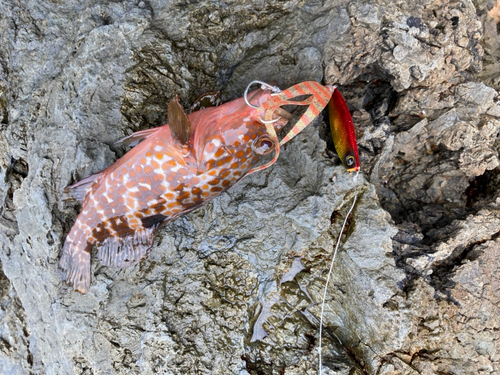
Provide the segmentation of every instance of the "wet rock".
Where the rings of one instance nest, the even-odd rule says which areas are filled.
[[[94,1],[65,4],[3,1],[0,17],[0,257],[0,367],[8,373],[85,374],[315,374],[318,370],[318,329],[324,288],[336,241],[341,243],[327,290],[322,346],[323,374],[498,373],[498,274],[500,110],[498,88],[498,30],[494,2],[318,1],[245,1],[237,3],[128,1],[102,4]],[[247,84],[253,80],[276,81],[282,87],[307,79],[337,85],[346,98],[356,124],[363,173],[355,183],[334,154],[328,126],[322,116],[285,147],[279,160],[272,168],[249,177],[207,205],[167,225],[160,231],[150,256],[139,265],[125,270],[108,269],[93,260],[93,284],[84,297],[64,287],[56,268],[63,242],[81,207],[60,201],[63,187],[112,164],[125,150],[113,143],[133,131],[165,124],[168,101],[178,93],[186,109],[200,93],[220,88],[224,101],[240,97]],[[340,229],[356,195],[357,201],[342,234]]]
[[[483,22],[484,36],[481,42],[485,52],[483,62],[483,69],[478,75],[481,79],[481,80],[497,90],[500,88],[500,79],[497,73],[500,66],[499,60],[500,54],[500,47],[498,35],[499,33],[498,25],[500,21],[500,13],[499,15],[500,3],[497,1],[490,1],[478,4],[478,12]]]

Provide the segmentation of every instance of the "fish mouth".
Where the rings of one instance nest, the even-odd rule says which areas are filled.
[[[275,115],[279,116],[287,120],[287,121],[291,120],[293,116],[287,111],[282,108],[278,108],[275,112],[274,111]]]
[[[276,131],[279,131],[285,127],[293,116],[288,112],[282,108],[278,108],[274,111],[273,115],[273,119],[271,121]],[[263,122],[265,121],[260,120]]]
[[[292,116],[290,113],[280,108],[277,108],[273,113],[271,120],[266,121],[261,116],[260,119],[259,119],[261,123],[267,126],[272,126],[276,132],[277,132],[283,129],[288,123]]]

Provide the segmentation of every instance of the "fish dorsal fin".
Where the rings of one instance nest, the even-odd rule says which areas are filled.
[[[176,139],[183,145],[187,145],[191,134],[191,124],[189,119],[187,115],[179,102],[178,95],[169,102],[167,116],[168,114],[168,124],[170,128],[172,136]]]
[[[116,145],[120,144],[127,145],[131,146],[132,147],[136,146],[140,141],[160,130],[160,128],[150,128],[152,129],[148,129],[136,132],[128,136],[121,139],[114,143]]]
[[[100,177],[102,173],[100,172],[89,176],[85,178],[73,185],[68,186],[63,190],[63,194],[62,199],[66,201],[71,201],[69,200],[75,199],[82,204],[87,195],[91,190],[91,188],[95,181]]]

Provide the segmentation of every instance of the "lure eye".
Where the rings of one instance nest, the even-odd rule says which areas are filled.
[[[347,167],[353,167],[355,164],[355,160],[354,156],[350,155],[346,157],[345,162]]]
[[[260,155],[265,155],[271,152],[274,148],[274,142],[269,136],[265,135],[257,139],[255,143],[252,145],[254,152]]]

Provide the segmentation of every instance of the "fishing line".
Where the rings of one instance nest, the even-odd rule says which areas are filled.
[[[360,170],[359,168],[356,172],[356,173],[353,178],[354,183],[358,182],[357,181],[358,176],[360,171]]]
[[[357,193],[354,197],[353,202],[348,212],[345,217],[342,227],[339,234],[333,256],[330,267],[325,286],[323,296],[321,311],[320,317],[319,336],[319,349],[318,347],[319,355],[319,375],[322,375],[322,336],[323,318],[326,296],[327,290],[330,279],[332,272],[337,252],[343,232],[345,228],[348,218],[352,211],[355,205],[357,198]]]

